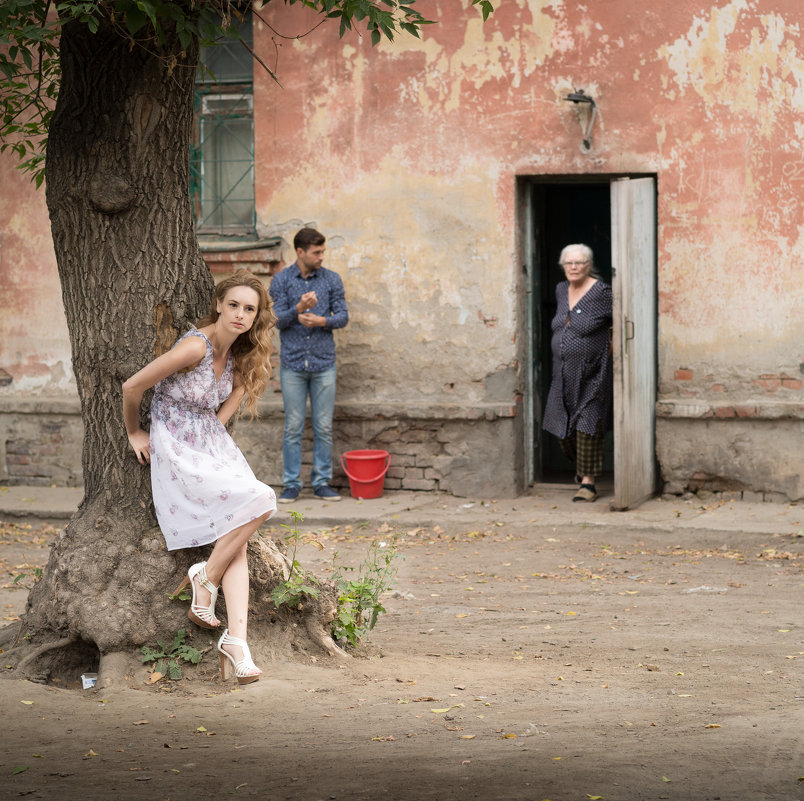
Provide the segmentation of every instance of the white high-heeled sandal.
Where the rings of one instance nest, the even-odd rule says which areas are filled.
[[[222,679],[227,680],[230,676],[229,670],[233,668],[235,677],[240,685],[251,683],[258,680],[262,672],[253,662],[248,645],[245,640],[229,635],[227,628],[219,639],[217,648],[220,653],[220,663]],[[224,645],[240,647],[243,653],[242,659],[237,660],[228,652],[223,649]]]
[[[208,629],[218,628],[220,624],[215,615],[215,607],[217,599],[218,588],[209,581],[205,570],[206,562],[193,564],[189,569],[187,575],[174,593],[176,596],[189,583],[193,587],[192,599],[188,617],[200,627]],[[202,605],[196,601],[197,578],[198,584],[208,590],[210,594],[210,600],[208,605]]]

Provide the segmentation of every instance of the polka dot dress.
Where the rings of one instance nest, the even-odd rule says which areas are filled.
[[[593,436],[601,422],[604,429],[609,428],[613,380],[609,333],[612,323],[612,294],[610,286],[598,280],[570,311],[569,304],[569,281],[563,281],[556,288],[557,311],[552,323],[552,343],[553,363],[552,380],[545,409],[543,429],[563,439],[576,430]]]

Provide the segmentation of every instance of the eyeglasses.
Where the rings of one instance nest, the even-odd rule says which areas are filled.
[[[588,263],[588,260],[583,260],[581,261],[567,261],[563,262],[563,266],[582,266]]]

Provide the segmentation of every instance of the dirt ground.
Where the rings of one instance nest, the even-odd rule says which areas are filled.
[[[306,801],[443,801],[523,799],[561,801],[662,799],[784,801],[804,798],[804,537],[701,532],[620,531],[612,527],[541,527],[535,524],[470,531],[454,528],[401,530],[399,572],[365,657],[345,661],[327,657],[267,661],[259,643],[252,644],[265,678],[242,689],[214,678],[215,658],[209,653],[193,677],[156,690],[145,686],[107,696],[99,690],[68,690],[12,679],[0,682],[4,732],[0,776],[0,796],[84,801],[249,798]],[[15,576],[45,562],[52,529],[5,525],[0,546],[0,607],[7,622],[23,609],[26,591],[9,586]],[[393,532],[387,526],[323,531],[324,553],[308,547],[298,554],[305,564],[324,575],[335,548],[344,563],[358,564],[374,536],[388,541]],[[193,643],[205,648],[212,639],[196,628]]]

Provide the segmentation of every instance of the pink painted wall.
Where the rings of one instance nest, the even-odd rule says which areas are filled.
[[[0,369],[9,375],[13,381],[0,387],[0,396],[21,393],[57,393],[74,390],[68,334],[45,200],[44,187],[37,191],[28,176],[15,168],[16,162],[8,153],[0,156],[0,173],[3,177],[0,199],[0,342]],[[9,379],[1,372],[4,383]]]
[[[410,358],[407,366],[389,368],[399,379],[387,394],[440,395],[448,383],[460,385],[467,398],[478,397],[478,382],[490,370],[516,361],[515,338],[521,334],[514,180],[515,175],[656,173],[659,191],[660,393],[701,398],[725,391],[737,399],[767,394],[800,402],[804,339],[801,284],[804,224],[800,195],[804,182],[804,53],[802,46],[804,7],[798,0],[683,0],[651,8],[639,0],[584,4],[539,1],[502,2],[486,24],[460,0],[424,1],[420,8],[443,22],[427,28],[422,42],[405,36],[371,49],[369,39],[352,34],[339,41],[335,26],[322,26],[298,41],[280,40],[258,21],[255,38],[262,57],[276,66],[283,88],[257,73],[258,215],[266,230],[284,232],[298,219],[313,221],[344,245],[331,249],[330,264],[341,271],[362,318],[342,334],[343,341],[387,364],[400,347]],[[261,11],[279,33],[292,36],[310,29],[316,21],[307,11],[275,3]],[[561,98],[580,86],[599,104],[591,152],[581,152],[581,110]],[[434,361],[440,368],[437,379],[420,368]],[[692,379],[677,379],[678,369],[691,370]]]

